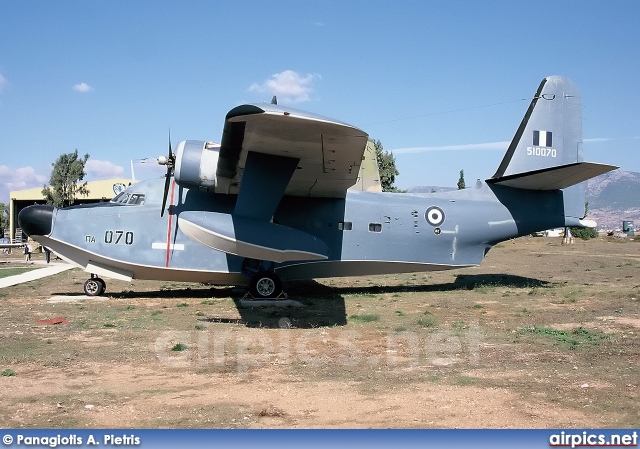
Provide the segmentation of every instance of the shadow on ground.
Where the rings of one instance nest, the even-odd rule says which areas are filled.
[[[155,299],[198,298],[227,298],[235,295],[236,287],[216,287],[202,286],[199,288],[171,289],[166,289],[151,291],[125,291],[118,293],[108,293],[106,296],[116,299],[149,298]],[[54,296],[85,296],[84,292],[75,292],[58,292],[50,293]]]
[[[497,274],[480,274],[478,275],[458,275],[453,282],[436,284],[399,285],[389,286],[343,287],[336,287],[331,290],[336,294],[352,294],[356,293],[369,294],[377,294],[407,292],[436,292],[462,290],[473,290],[482,287],[498,287],[525,288],[544,287],[552,284],[538,279],[513,275]]]
[[[472,290],[483,287],[531,288],[549,286],[549,282],[527,277],[501,274],[480,274],[476,275],[458,275],[453,282],[436,284],[346,287],[335,287],[327,286],[313,280],[286,282],[285,287],[289,298],[300,303],[302,307],[283,307],[270,304],[262,307],[246,306],[241,301],[245,291],[241,288],[233,287],[207,287],[137,292],[131,291],[109,294],[114,299],[142,298],[177,299],[184,298],[219,299],[232,297],[240,317],[208,316],[198,320],[216,323],[231,323],[243,325],[247,327],[276,328],[309,328],[343,326],[347,324],[346,306],[344,296],[355,294],[369,295],[408,292],[437,292],[461,290]],[[54,293],[53,295],[82,296],[77,293]]]
[[[323,285],[313,280],[288,282],[285,287],[288,297],[302,305],[301,307],[285,307],[269,305],[264,307],[247,306],[241,303],[240,297],[233,299],[244,324],[248,327],[287,328],[314,328],[321,327],[342,326],[347,324],[346,310],[344,297],[334,288]]]

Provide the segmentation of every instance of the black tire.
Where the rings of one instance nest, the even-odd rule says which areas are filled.
[[[249,291],[252,296],[257,299],[277,298],[282,292],[282,282],[276,274],[269,271],[260,271],[251,278],[249,287]]]
[[[84,291],[87,296],[100,296],[105,290],[105,283],[99,278],[89,278],[84,284]]]
[[[106,282],[101,278],[96,278],[96,280],[100,282],[102,286],[102,287],[98,295],[99,296],[103,295],[106,290]]]

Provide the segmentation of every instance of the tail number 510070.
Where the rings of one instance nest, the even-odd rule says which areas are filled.
[[[529,156],[533,156],[550,157],[555,158],[557,155],[557,150],[553,148],[539,147],[527,147],[527,155]]]
[[[104,242],[107,244],[121,244],[132,245],[134,241],[134,234],[132,231],[112,230],[105,231]]]

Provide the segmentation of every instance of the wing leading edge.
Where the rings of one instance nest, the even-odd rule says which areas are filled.
[[[216,193],[240,193],[240,185],[248,179],[243,179],[250,152],[291,159],[298,159],[298,164],[284,190],[284,195],[323,197],[344,197],[347,189],[356,183],[368,136],[364,131],[342,122],[302,111],[271,104],[243,105],[231,110],[226,117],[216,173]],[[258,172],[261,167],[254,167]]]

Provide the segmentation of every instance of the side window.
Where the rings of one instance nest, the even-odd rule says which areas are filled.
[[[382,224],[378,223],[369,223],[369,232],[378,232],[376,233],[382,232]]]
[[[132,205],[144,205],[145,199],[145,195],[141,194],[122,192],[110,201],[113,203]]]
[[[353,230],[352,229],[352,222],[339,222],[338,225],[338,230],[347,231]]]
[[[124,191],[120,193],[115,197],[111,200],[111,202],[116,203],[120,203],[123,201],[123,197],[126,202],[127,195]]]
[[[144,205],[145,195],[143,194],[132,194],[127,202],[127,204]]]

